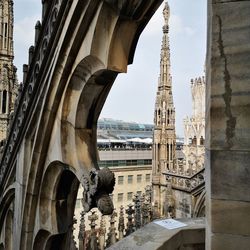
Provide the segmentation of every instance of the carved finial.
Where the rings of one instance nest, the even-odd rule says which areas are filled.
[[[146,198],[151,205],[152,202],[152,194],[153,190],[152,192],[152,186],[148,185],[145,187],[145,194]]]
[[[96,227],[96,220],[98,220],[98,215],[97,217],[96,211],[91,211],[91,215],[88,216],[88,220],[90,221],[90,225],[91,229],[89,243],[88,241],[87,248],[90,249],[97,250],[98,248],[98,246],[97,239],[95,225]]]
[[[80,215],[81,216],[80,219],[79,232],[78,239],[83,241],[85,237],[85,219],[84,215],[85,217],[85,213],[83,210]]]
[[[77,220],[74,215],[72,223],[72,228],[71,241],[71,245],[70,249],[74,250],[78,249],[76,247],[75,235],[74,237],[75,226],[73,226],[77,224]]]
[[[110,226],[109,230],[108,237],[106,245],[106,247],[108,247],[116,243],[117,239],[116,238],[116,234],[115,221],[116,223],[115,217],[117,217],[117,212],[116,214],[115,209],[110,217]]]
[[[141,226],[141,206],[140,199],[138,194],[137,193],[134,197],[133,202],[134,202],[135,212],[135,225],[136,229],[139,229]]]
[[[106,220],[104,214],[103,216],[102,214],[100,223],[99,236],[99,248],[100,250],[104,250],[105,248],[105,244],[106,228]]]
[[[150,221],[150,213],[151,211],[150,206],[150,202],[149,204],[148,200],[146,200],[143,205],[142,208],[142,225],[148,224]]]
[[[90,225],[91,229],[95,229],[96,224],[95,221],[98,220],[98,215],[97,215],[95,210],[93,210],[92,212],[91,210],[91,215],[88,216],[89,222],[90,220]]]
[[[118,228],[119,234],[119,240],[121,240],[123,238],[124,234],[125,225],[124,224],[124,207],[122,206],[120,207],[119,220]]]
[[[135,227],[133,221],[133,215],[135,211],[133,208],[133,206],[134,205],[130,204],[128,205],[128,209],[126,209],[126,214],[128,215],[127,219],[128,219],[126,232],[126,236],[127,236],[135,231]]]

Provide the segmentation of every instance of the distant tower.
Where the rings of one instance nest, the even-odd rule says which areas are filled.
[[[155,126],[153,140],[153,152],[152,181],[154,197],[154,200],[158,202],[161,215],[167,215],[166,207],[167,187],[166,177],[161,173],[163,172],[174,169],[175,149],[176,142],[175,127],[175,108],[173,103],[172,88],[172,80],[170,72],[170,59],[169,36],[168,34],[169,30],[169,22],[170,12],[168,3],[166,2],[163,10],[163,14],[165,22],[163,28],[163,34],[160,63],[160,74],[155,105],[154,124]]]
[[[191,173],[203,168],[204,166],[204,160],[205,148],[204,144],[205,136],[205,77],[201,77],[191,80],[192,105],[192,116],[184,119],[184,136],[185,134],[183,151],[185,155],[186,163],[184,166],[184,170]]]
[[[13,0],[1,0],[0,3],[0,140],[5,139],[7,135],[7,128],[8,126],[10,113],[14,110],[14,104],[17,93],[18,88],[16,74],[16,69],[13,64],[14,53],[13,52]]]

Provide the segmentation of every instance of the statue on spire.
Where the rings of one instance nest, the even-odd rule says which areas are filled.
[[[169,24],[170,13],[170,9],[167,1],[165,4],[165,6],[163,10],[163,15],[165,22],[164,26],[163,27],[163,31],[164,33],[168,33],[169,27],[168,23]]]

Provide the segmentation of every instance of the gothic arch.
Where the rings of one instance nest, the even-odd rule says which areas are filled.
[[[0,224],[1,226],[0,230],[2,242],[0,242],[2,247],[2,249],[8,250],[12,250],[13,248],[13,218],[14,214],[13,207],[15,188],[11,185],[6,191],[3,196],[3,198],[1,202],[0,211]]]
[[[88,172],[93,168],[99,169],[97,164],[96,135],[96,126],[98,118],[107,95],[112,85],[117,73],[111,71],[105,70],[102,62],[96,58],[89,56],[81,61],[77,67],[73,75],[67,88],[63,102],[62,113],[61,134],[62,138],[61,142],[64,149],[65,145],[70,145],[72,150],[76,152],[76,155],[72,155],[72,152],[66,150],[62,150],[62,160],[75,166],[84,166],[77,171],[79,180],[88,170]],[[67,134],[75,135],[67,137],[63,135]],[[86,98],[87,96],[91,96],[91,98]],[[78,162],[78,165],[73,163]]]
[[[13,234],[13,228],[14,214],[12,210],[13,209],[9,209],[6,215],[5,230],[5,250],[12,250],[13,248],[13,239],[14,241]]]
[[[45,249],[46,242],[47,242],[50,235],[50,232],[49,232],[45,230],[39,230],[39,231],[36,236],[34,240],[33,248],[31,249],[37,250],[41,249],[39,250]]]
[[[52,180],[51,186],[58,195],[46,197],[59,199],[61,193],[65,194],[61,200],[68,200],[67,215],[72,224],[71,212],[74,208],[76,195],[74,188],[78,180],[83,185],[87,185],[98,193],[99,198],[110,199],[107,193],[112,192],[114,181],[110,173],[104,173],[98,170],[96,151],[96,123],[104,102],[118,73],[126,72],[128,63],[132,63],[136,45],[140,34],[160,2],[150,1],[144,4],[140,1],[120,4],[112,1],[90,1],[83,4],[82,1],[63,1],[66,5],[65,12],[60,12],[64,19],[63,23],[58,23],[57,36],[49,42],[48,53],[48,59],[40,63],[40,68],[30,67],[29,79],[39,71],[39,75],[36,79],[33,92],[39,85],[39,91],[34,99],[32,115],[38,114],[35,123],[32,119],[29,126],[37,125],[30,155],[25,165],[27,174],[24,193],[23,204],[22,232],[20,236],[22,249],[30,249],[34,242],[34,237],[41,229],[50,232],[54,232],[50,241],[54,243],[64,232],[67,225],[56,218],[57,214],[63,214],[66,209],[52,205],[49,200],[40,202],[40,197],[45,194],[39,191],[46,186],[44,181],[51,170],[47,168],[53,163],[58,162],[64,165],[56,167],[55,174],[57,182]],[[41,214],[41,208],[46,208],[46,203],[55,211],[45,211],[52,215],[53,222],[41,221],[47,228],[40,227],[37,216]],[[90,208],[97,206],[98,200],[93,200],[93,195],[90,191],[86,194]],[[61,184],[66,178],[70,180],[67,186],[73,188],[65,190]],[[113,211],[111,204],[108,211],[101,210],[107,214]]]
[[[194,217],[205,217],[205,197],[206,193],[205,189],[204,189],[197,200],[195,204],[194,211]]]
[[[39,208],[39,219],[40,225],[36,225],[41,228],[38,232],[36,237],[34,241],[34,249],[44,249],[40,247],[45,246],[46,242],[51,242],[59,238],[61,242],[66,239],[63,238],[67,233],[71,233],[70,229],[74,211],[79,182],[74,174],[69,167],[59,162],[54,162],[48,166],[43,179],[41,187],[40,199]],[[63,249],[63,245],[62,247],[59,249]],[[46,247],[45,249],[51,249]]]

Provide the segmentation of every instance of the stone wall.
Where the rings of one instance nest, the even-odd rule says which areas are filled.
[[[209,0],[208,17],[208,40],[207,63],[207,76],[206,103],[207,107],[206,118],[206,166],[207,214],[206,249],[220,250],[225,249],[229,250],[236,249],[249,249],[250,243],[250,169],[249,165],[250,157],[250,80],[250,24],[249,20],[250,14],[250,1],[214,0]]]

